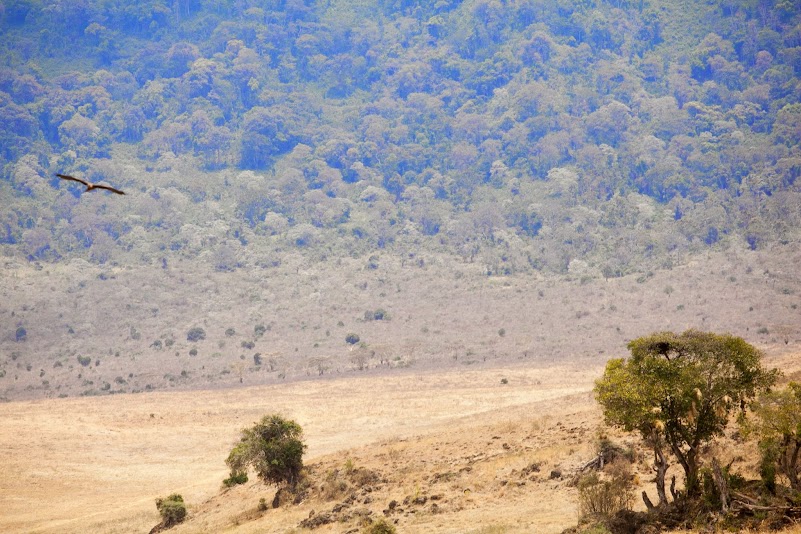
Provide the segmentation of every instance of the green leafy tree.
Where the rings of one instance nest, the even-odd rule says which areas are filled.
[[[628,359],[613,359],[608,362],[603,377],[596,382],[595,396],[602,406],[607,424],[638,432],[654,452],[654,467],[660,507],[668,502],[665,493],[665,476],[668,466],[666,452],[672,453],[685,472],[686,495],[695,497],[700,490],[698,473],[702,445],[722,433],[734,409],[774,383],[778,372],[765,370],[760,363],[761,352],[739,337],[689,330],[681,334],[662,332],[632,340],[628,346],[632,356]],[[647,495],[643,492],[643,500],[650,505]]]
[[[777,471],[788,479],[790,486],[797,491],[801,491],[801,384],[792,381],[785,389],[762,394],[751,406],[753,417],[743,421],[742,427],[746,435],[753,435],[758,439],[762,458],[762,475],[767,487],[772,490],[775,486],[775,475]]]
[[[260,478],[266,482],[279,485],[285,483],[294,488],[300,479],[303,464],[302,459],[306,446],[302,439],[302,428],[294,421],[285,419],[278,414],[264,416],[260,422],[251,427],[242,430],[240,441],[231,451],[225,462],[231,470],[232,476],[246,472],[248,467],[252,467]]]

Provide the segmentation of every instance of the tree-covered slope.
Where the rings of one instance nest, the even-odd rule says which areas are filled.
[[[0,155],[2,161],[0,241],[9,253],[49,261],[78,256],[97,262],[157,262],[176,254],[205,258],[218,269],[277,263],[287,248],[299,248],[314,257],[362,253],[384,248],[403,254],[425,249],[450,252],[485,264],[488,272],[583,269],[615,275],[646,266],[668,265],[695,251],[740,240],[752,248],[797,240],[801,216],[801,8],[787,0],[734,1],[557,1],[547,0],[400,2],[179,0],[170,2],[4,0],[0,7]],[[51,177],[62,170],[129,189],[130,198],[77,198]]]

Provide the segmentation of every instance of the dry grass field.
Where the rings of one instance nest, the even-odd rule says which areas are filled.
[[[309,446],[307,456],[317,471],[352,459],[356,465],[378,469],[388,476],[401,477],[400,463],[409,471],[387,496],[400,501],[418,486],[430,491],[421,477],[436,470],[455,471],[471,463],[465,457],[497,454],[506,442],[515,449],[517,458],[482,464],[480,468],[501,472],[541,458],[551,464],[570,460],[559,443],[542,444],[539,434],[549,428],[568,423],[565,416],[594,410],[588,392],[599,369],[579,369],[561,366],[541,369],[523,368],[396,375],[313,381],[227,390],[179,392],[17,402],[0,405],[0,508],[0,529],[4,532],[143,532],[159,521],[153,499],[175,491],[183,494],[192,511],[214,509],[203,515],[199,524],[190,521],[182,530],[201,532],[219,531],[232,525],[244,507],[255,507],[259,496],[272,499],[273,490],[256,483],[234,491],[248,495],[244,500],[228,498],[219,510],[205,501],[217,495],[227,473],[224,461],[241,428],[276,410],[301,423]],[[576,521],[572,503],[545,499],[541,514],[521,509],[512,515],[505,500],[494,496],[498,488],[480,487],[469,473],[452,482],[474,492],[443,508],[454,508],[452,513],[408,520],[421,531],[454,531],[461,510],[486,505],[487,496],[497,503],[500,523],[536,516],[553,531]],[[275,526],[267,517],[253,528],[275,532],[289,530],[311,509],[308,504],[281,514],[281,522]],[[570,446],[579,461],[593,430],[586,427]],[[464,518],[463,526],[474,524],[476,519]],[[387,505],[376,498],[376,507]],[[509,487],[508,492],[526,491]]]
[[[175,492],[181,493],[189,506],[189,519],[172,532],[300,532],[299,523],[311,516],[328,516],[333,521],[314,530],[323,533],[358,532],[361,516],[382,517],[394,499],[398,505],[387,513],[402,533],[508,533],[559,532],[577,522],[576,490],[568,482],[577,467],[594,456],[601,415],[589,392],[601,367],[558,365],[539,368],[518,364],[504,368],[403,373],[328,379],[224,390],[159,392],[137,395],[22,401],[0,405],[0,508],[0,531],[53,533],[102,532],[113,533],[146,532],[159,521],[153,499]],[[227,474],[224,459],[241,430],[265,414],[278,411],[302,424],[308,445],[307,461],[315,489],[304,503],[258,512],[259,498],[271,501],[276,490],[254,480],[228,491],[220,487]],[[801,374],[799,353],[780,353],[778,346],[766,363],[785,369],[792,377]],[[346,473],[374,472],[374,480],[362,486]],[[342,490],[319,491],[326,481],[345,482]],[[635,439],[614,434],[619,443],[633,443]],[[562,470],[562,477],[551,478],[551,470]],[[644,468],[643,485],[649,489]]]

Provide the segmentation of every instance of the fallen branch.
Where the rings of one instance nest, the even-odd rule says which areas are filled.
[[[599,455],[594,458],[580,467],[579,471],[583,472],[584,471],[591,468],[597,469],[599,470],[603,468],[603,455]]]
[[[751,504],[757,505],[758,503],[759,502],[755,499],[747,495],[737,492],[733,492],[733,496],[737,499],[741,500]]]
[[[797,506],[766,506],[753,504],[739,500],[739,493],[738,495],[738,499],[732,502],[732,509],[740,511],[745,510],[752,512],[769,512],[780,513],[789,517],[801,517],[801,507]]]

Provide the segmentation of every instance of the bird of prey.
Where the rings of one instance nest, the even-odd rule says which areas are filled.
[[[115,188],[108,186],[99,184],[95,184],[84,180],[67,175],[57,173],[56,176],[60,178],[65,180],[78,182],[86,186],[85,192],[91,191],[97,189],[104,189],[120,195],[124,195],[124,192]]]

